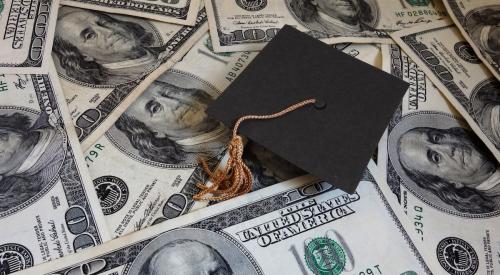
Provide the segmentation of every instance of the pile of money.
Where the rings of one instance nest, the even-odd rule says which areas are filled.
[[[500,270],[500,2],[493,0],[71,0],[0,0],[0,235],[0,274],[128,275],[157,274],[346,274],[369,275],[396,274],[497,274]],[[355,193],[346,193],[336,187],[336,183],[319,180],[252,141],[247,141],[243,158],[253,175],[253,191],[234,199],[216,203],[193,200],[200,183],[211,184],[198,158],[206,159],[210,169],[225,167],[230,130],[204,113],[207,105],[221,95],[286,23],[340,50],[411,84],[389,123]]]

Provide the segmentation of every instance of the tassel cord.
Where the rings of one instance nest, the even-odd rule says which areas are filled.
[[[209,179],[212,184],[208,186],[200,182],[195,185],[202,191],[193,196],[193,200],[222,201],[250,192],[252,188],[253,178],[251,171],[242,159],[244,146],[242,137],[237,134],[241,123],[247,120],[265,120],[277,118],[295,110],[303,107],[307,105],[316,103],[316,99],[308,99],[290,106],[276,113],[267,115],[247,115],[239,118],[236,122],[233,129],[232,136],[228,146],[228,153],[229,155],[227,163],[223,170],[218,169],[211,171],[207,163],[204,159],[200,159],[199,161],[203,169],[207,174]]]

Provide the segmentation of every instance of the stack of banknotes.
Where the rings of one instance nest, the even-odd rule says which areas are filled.
[[[417,274],[500,274],[500,3],[495,0],[49,0],[0,0],[0,273],[80,275],[205,274],[354,274],[358,275]],[[243,157],[254,178],[252,193],[219,203],[193,200],[199,182],[210,183],[197,158],[203,157],[211,168],[224,167],[230,130],[204,113],[207,106],[227,88],[285,23],[411,84],[387,127],[355,193],[348,194],[335,187],[336,183],[315,178],[259,145],[248,140]]]

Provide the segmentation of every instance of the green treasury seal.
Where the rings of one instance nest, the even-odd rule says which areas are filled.
[[[3,0],[0,0],[0,14],[2,12],[4,8],[4,4]]]
[[[305,259],[308,267],[314,274],[323,275],[336,275],[340,274],[343,270],[346,263],[346,256],[344,251],[341,246],[334,241],[328,238],[324,237],[314,239],[307,245],[305,253]]]

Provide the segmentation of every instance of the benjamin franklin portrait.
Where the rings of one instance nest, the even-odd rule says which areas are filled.
[[[474,10],[468,13],[465,18],[465,28],[476,46],[482,51],[487,58],[490,57],[492,62],[494,62],[497,66],[500,65],[500,5],[494,5],[492,6],[482,7]]]
[[[361,36],[374,30],[374,24],[377,20],[378,13],[378,9],[375,3],[370,0],[287,0],[288,5],[290,10],[300,22],[310,30],[310,34],[317,38],[326,38],[340,36]]]
[[[195,83],[185,83],[193,81],[187,77],[183,78],[183,87],[168,78],[164,77],[153,82],[147,89],[122,115],[114,125],[127,139],[129,143],[143,159],[163,164],[184,165],[196,164],[199,157],[208,158],[213,157],[223,152],[229,138],[229,131],[219,122],[209,117],[205,112],[206,107],[213,99],[209,92],[198,87],[186,88],[186,85],[196,86]]]
[[[210,246],[199,241],[186,239],[179,239],[166,244],[155,252],[151,257],[144,265],[141,271],[141,275],[158,275],[177,274],[190,275],[203,274],[226,275],[231,275],[235,274],[232,270],[230,266],[217,250]]]
[[[209,274],[211,275],[262,274],[258,266],[254,266],[251,254],[242,247],[235,245],[235,241],[229,235],[222,233],[217,233],[206,229],[190,228],[178,228],[161,234],[144,247],[135,259],[126,275],[160,275],[175,274],[190,275]]]
[[[390,154],[391,162],[407,187],[414,191],[417,195],[433,205],[445,205],[450,210],[463,214],[487,214],[499,210],[500,192],[500,174],[497,161],[471,130],[446,122],[446,119],[452,122],[452,118],[443,118],[436,116],[429,118],[430,113],[427,118],[420,116],[422,124],[425,124],[426,120],[439,124],[440,118],[442,122],[438,128],[434,125],[419,125],[404,123],[402,127],[391,133],[389,146],[392,147]],[[413,121],[417,121],[418,115]]]
[[[109,14],[98,11],[62,6],[59,11],[53,46],[53,53],[58,65],[59,73],[77,81],[93,85],[116,85],[136,80],[149,71],[155,66],[161,50],[156,41],[153,32],[153,27],[145,20],[139,20],[126,16]]]
[[[65,156],[65,138],[61,132],[55,129],[46,123],[43,116],[37,120],[32,116],[20,111],[4,110],[0,110],[0,212],[4,212],[16,207],[32,198],[56,178]]]

